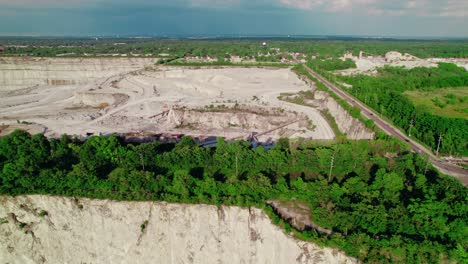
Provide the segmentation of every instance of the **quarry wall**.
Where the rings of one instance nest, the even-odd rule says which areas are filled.
[[[332,98],[328,93],[321,91],[315,91],[315,98],[319,103],[319,108],[323,110],[328,109],[329,112],[334,118],[340,131],[345,134],[346,134],[349,139],[354,139],[358,140],[363,139],[373,139],[375,135],[372,131],[365,126],[362,122],[357,119],[352,117],[348,111],[347,111]]]
[[[55,58],[9,57],[0,57],[0,86],[1,90],[13,90],[27,88],[38,85],[66,85],[87,83],[94,79],[115,75],[124,71],[129,71],[141,69],[145,66],[154,64],[155,59],[149,58]]]
[[[356,263],[355,259],[348,257],[338,250],[329,248],[321,248],[315,244],[296,240],[286,234],[278,227],[272,224],[266,214],[259,209],[221,206],[176,204],[160,202],[118,202],[106,200],[79,199],[33,195],[16,197],[0,196],[0,263],[7,263],[282,263]]]

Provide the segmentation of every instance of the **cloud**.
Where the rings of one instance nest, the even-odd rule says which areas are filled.
[[[406,9],[404,3],[406,1],[399,0],[395,0],[389,4],[388,1],[382,0],[307,0],[278,0],[280,4],[286,7],[307,11],[308,10],[315,10],[336,13],[348,13],[352,12],[357,13],[364,13],[368,15],[401,15],[405,13]],[[413,6],[418,3],[407,4],[406,5]],[[418,2],[419,0],[409,2]]]
[[[192,7],[226,7],[240,4],[243,0],[169,0],[171,1],[163,0],[13,0],[0,0],[0,6],[11,7],[38,8],[36,7],[73,7],[78,6],[82,7],[91,6],[96,6],[105,4],[110,5],[119,5],[123,4],[130,5],[137,5],[156,6],[160,5],[167,6]]]
[[[412,0],[408,1],[405,7],[408,12],[414,14],[421,16],[436,16],[443,17],[462,18],[468,16],[468,1],[464,0],[449,0],[445,1],[425,0]]]
[[[322,0],[280,0],[279,3],[285,6],[299,9],[308,10],[312,9],[316,7],[322,6],[326,1]]]
[[[314,10],[337,13],[353,12],[358,13],[364,13],[368,15],[381,16],[383,15],[388,16],[414,15],[421,16],[437,16],[463,18],[468,16],[468,0],[450,0],[446,1],[436,0],[394,0],[390,1],[386,0],[303,0],[277,0],[279,4],[285,7],[306,11],[310,10]]]
[[[362,14],[372,16],[401,16],[408,15],[434,17],[459,18],[466,18],[468,15],[468,0],[13,0],[0,0],[0,10],[2,7],[25,8],[29,9],[40,8],[70,8],[109,7],[111,8],[119,5],[147,7],[168,6],[178,8],[228,9],[232,7],[254,12],[264,12],[273,8],[280,10],[290,9],[288,10],[315,11],[329,13],[349,13]]]
[[[468,1],[464,0],[449,0],[446,5],[439,14],[440,16],[445,17],[457,17],[464,18],[468,17]]]
[[[323,9],[330,11],[341,11],[346,10],[352,8],[360,7],[372,4],[380,1],[378,0],[320,0],[278,0],[280,4],[288,7],[305,10],[309,10],[318,8]]]

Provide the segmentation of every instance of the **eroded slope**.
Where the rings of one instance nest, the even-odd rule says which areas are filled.
[[[22,196],[18,197],[2,196],[0,202],[0,262],[5,263],[282,263],[354,263],[355,260],[334,249],[321,248],[314,244],[296,240],[284,234],[260,209],[250,208],[198,205],[175,204],[148,202],[122,202],[42,196]]]

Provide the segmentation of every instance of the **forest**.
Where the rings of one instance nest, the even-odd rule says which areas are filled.
[[[93,136],[83,142],[65,135],[58,139],[48,139],[40,134],[34,135],[18,130],[0,139],[0,193],[10,195],[33,194],[44,194],[122,200],[152,200],[174,202],[255,206],[271,212],[265,202],[269,199],[290,200],[294,198],[310,206],[315,223],[336,233],[329,235],[310,230],[296,233],[300,238],[313,241],[322,245],[337,247],[365,262],[382,263],[435,263],[453,261],[465,264],[468,260],[466,249],[468,245],[468,190],[458,180],[440,174],[431,166],[426,157],[410,153],[407,145],[381,133],[375,141],[346,141],[326,144],[322,142],[279,140],[274,148],[267,151],[262,147],[252,148],[248,142],[241,141],[229,142],[219,139],[215,148],[205,148],[196,144],[192,138],[185,137],[177,144],[155,142],[142,144],[130,144],[115,136]],[[272,215],[274,222],[291,232],[291,226]]]
[[[349,51],[357,56],[361,50],[365,51],[370,54],[383,55],[389,51],[397,50],[403,53],[408,53],[421,58],[439,57],[444,58],[468,58],[468,48],[467,41],[459,40],[433,41],[413,40],[386,40],[352,39],[347,40],[326,38],[322,39],[300,38],[242,38],[208,39],[160,38],[100,38],[96,40],[92,38],[73,38],[69,39],[61,38],[19,38],[9,39],[0,37],[0,46],[7,47],[2,56],[18,56],[25,55],[43,57],[54,57],[60,54],[71,54],[66,57],[95,56],[99,54],[136,54],[136,56],[143,56],[160,57],[160,54],[166,54],[172,58],[180,57],[185,55],[200,56],[208,56],[220,58],[225,58],[232,55],[255,58],[262,61],[278,58],[277,56],[265,57],[258,55],[271,53],[273,56],[277,53],[299,52],[309,56],[313,55],[321,58],[338,57]],[[261,42],[267,42],[267,47],[262,47]]]
[[[343,60],[336,58],[329,58],[324,60],[318,59],[309,61],[308,65],[313,68],[318,68],[321,70],[330,71],[339,70],[343,70],[352,68],[356,68],[356,65],[354,61],[350,59]]]
[[[419,67],[407,70],[401,67],[386,66],[378,69],[377,76],[362,75],[348,76],[334,75],[335,79],[353,86],[346,91],[388,118],[397,126],[435,151],[439,145],[439,153],[458,156],[468,156],[468,118],[459,118],[436,115],[423,106],[415,106],[405,93],[407,91],[419,91],[434,92],[447,87],[458,87],[465,90],[468,85],[468,71],[461,67],[448,63],[439,63],[438,67],[431,68]],[[343,62],[334,64],[325,61],[317,60],[308,65],[326,76],[330,75],[327,71],[341,69],[347,64]],[[453,100],[457,100],[457,94],[449,95]],[[459,109],[460,114],[466,113],[464,109]],[[464,100],[461,96],[458,100]]]

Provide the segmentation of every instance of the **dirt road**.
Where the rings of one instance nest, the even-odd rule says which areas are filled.
[[[321,82],[338,96],[347,101],[350,105],[359,107],[362,115],[374,121],[376,125],[380,127],[384,132],[408,143],[414,152],[419,153],[425,153],[429,155],[429,160],[435,168],[439,169],[443,173],[458,178],[466,187],[468,184],[468,172],[467,170],[451,164],[440,159],[433,155],[432,152],[408,137],[395,127],[379,117],[365,105],[359,102],[332,84],[304,64],[305,69],[313,76]]]

